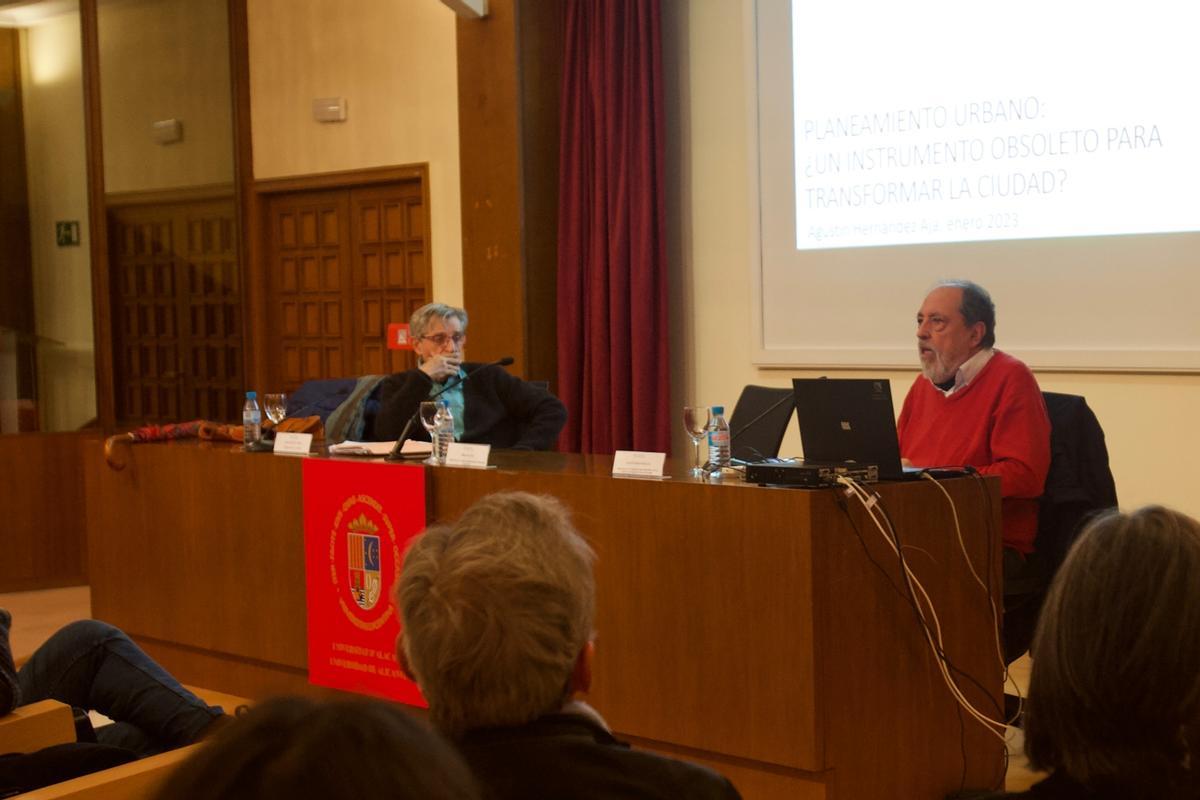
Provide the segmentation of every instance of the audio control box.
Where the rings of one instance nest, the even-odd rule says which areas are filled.
[[[836,486],[838,477],[846,477],[860,482],[873,483],[878,481],[878,466],[856,463],[747,463],[745,478],[746,482],[767,486],[781,486],[807,488],[820,488]]]

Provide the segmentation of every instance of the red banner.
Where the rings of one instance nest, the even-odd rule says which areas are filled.
[[[307,625],[309,680],[315,684],[396,700],[412,705],[427,706],[418,688],[400,673],[394,646],[401,626],[391,598],[408,541],[426,527],[424,467],[314,459],[304,460],[303,483],[307,587]]]

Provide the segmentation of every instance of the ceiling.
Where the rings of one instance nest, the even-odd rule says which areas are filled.
[[[0,27],[29,27],[47,19],[65,14],[78,12],[78,0],[0,0]]]

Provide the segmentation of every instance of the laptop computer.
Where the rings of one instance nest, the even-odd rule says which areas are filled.
[[[919,477],[921,468],[902,468],[889,379],[861,379],[820,378],[793,380],[793,389],[805,463],[835,464],[854,463],[877,466],[880,480],[905,480]]]

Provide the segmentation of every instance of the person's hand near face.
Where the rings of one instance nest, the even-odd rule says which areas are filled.
[[[443,383],[450,378],[457,375],[463,361],[462,346],[465,338],[460,321],[454,317],[432,319],[425,333],[415,342],[414,349],[418,358],[418,368],[437,383]]]

